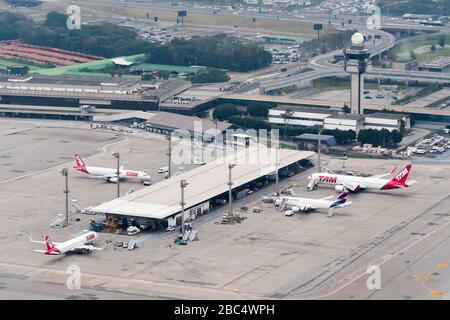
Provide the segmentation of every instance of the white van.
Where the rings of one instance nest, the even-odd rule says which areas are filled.
[[[163,173],[168,173],[168,166],[163,167],[159,168],[158,173],[165,174]]]

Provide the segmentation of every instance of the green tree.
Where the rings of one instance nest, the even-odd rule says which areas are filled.
[[[289,124],[294,114],[295,113],[291,110],[289,109],[282,113],[281,115],[284,121],[285,127],[284,136],[286,136],[287,125]]]
[[[146,53],[147,62],[152,63],[176,65],[190,65],[194,64],[221,69],[244,72],[264,67],[270,64],[272,58],[271,54],[262,47],[254,43],[241,41],[238,37],[230,37],[224,34],[211,36],[195,36],[189,39],[176,38],[169,43],[152,46]]]
[[[47,13],[46,19],[43,25],[46,27],[55,28],[66,28],[66,25],[68,16],[64,14],[54,11],[50,11],[52,12]]]
[[[439,44],[441,47],[445,47],[446,39],[445,35],[443,34],[442,33],[439,37]]]
[[[170,75],[170,72],[166,70],[162,70],[158,71],[159,78],[161,79],[165,79],[165,80],[169,79]]]
[[[269,109],[274,106],[273,104],[260,102],[250,102],[248,106],[247,107],[247,112],[250,116],[259,117],[267,117],[268,115]]]
[[[397,130],[390,131],[386,129],[379,130],[373,129],[364,129],[359,132],[358,136],[358,140],[363,144],[371,144],[375,147],[379,146],[393,148],[397,146],[401,142],[403,135]]]
[[[432,44],[430,48],[431,51],[435,51],[436,49],[436,45],[434,44]]]
[[[197,71],[197,72],[193,78],[193,82],[196,83],[210,83],[221,82],[225,82],[229,81],[230,77],[227,74],[227,73],[222,70],[214,68],[204,68],[206,69],[201,69]]]
[[[351,112],[351,108],[346,104],[344,104],[342,111],[345,113],[349,113]]]
[[[232,104],[223,104],[216,107],[213,112],[213,118],[221,121],[229,119],[229,118],[238,114],[238,111],[236,106]]]

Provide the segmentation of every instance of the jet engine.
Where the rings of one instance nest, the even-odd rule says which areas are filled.
[[[113,183],[117,183],[118,181],[117,177],[109,177],[108,180],[108,182]]]
[[[344,186],[342,185],[336,185],[335,187],[335,191],[338,192],[339,192],[339,193],[344,191]]]

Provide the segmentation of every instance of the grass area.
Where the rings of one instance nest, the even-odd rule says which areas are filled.
[[[333,78],[321,78],[323,79],[318,79],[313,81],[313,88],[318,90],[319,92],[322,91],[340,90],[349,89],[349,85],[348,80],[344,80]]]
[[[85,74],[92,75],[110,75],[101,72],[95,73],[95,70],[100,70],[108,67],[113,65],[111,58],[92,62],[82,63],[74,65],[54,68],[48,69],[43,68],[32,71],[37,74],[44,75],[49,75],[51,76],[69,74],[77,74],[81,75]],[[146,58],[144,54],[135,55],[124,57],[127,61],[137,62],[142,61]],[[93,72],[85,72],[86,68]]]
[[[297,150],[297,147],[295,145],[286,143],[281,143],[280,141],[279,145],[280,149],[286,149],[293,150]],[[265,142],[267,143],[266,144],[267,148],[271,148],[272,146],[271,141],[269,140]]]
[[[423,53],[416,55],[417,59],[417,61],[421,63],[431,59],[434,58],[441,56],[450,56],[450,48],[446,47],[447,48],[441,48],[443,47],[436,46],[436,50]]]
[[[427,35],[420,37],[416,37],[408,41],[402,42],[396,45],[392,50],[392,52],[396,60],[404,60],[410,58],[410,52],[420,47],[426,46],[430,46],[434,43],[438,49],[439,45],[438,44],[441,33],[436,34]],[[446,44],[450,44],[450,34],[445,34],[446,38]]]
[[[6,68],[7,66],[16,65],[24,66],[28,66],[30,71],[32,71],[42,69],[50,69],[44,67],[29,63],[18,60],[10,59],[5,59],[0,57],[0,67],[2,67]]]
[[[402,98],[391,103],[391,105],[403,105],[411,102],[415,100],[429,95],[442,89],[442,87],[438,85],[432,85],[421,89],[417,92],[414,94],[408,95]]]
[[[183,66],[169,65],[157,64],[141,63],[131,67],[130,70],[139,69],[153,70],[162,71],[162,70],[167,71],[175,71],[179,73],[195,73],[200,69],[204,69],[201,67],[195,67]]]
[[[297,147],[294,145],[282,143],[280,143],[280,148],[282,149],[297,150]]]
[[[190,24],[207,26],[226,27],[235,26],[237,30],[239,28],[254,29],[259,32],[270,31],[280,33],[293,33],[303,41],[315,38],[317,33],[313,29],[313,24],[305,24],[298,21],[268,20],[258,20],[259,14],[255,13],[255,17],[257,18],[256,27],[251,18],[243,17],[238,14],[231,16],[226,16],[206,14],[196,14],[188,12],[188,16],[183,19],[186,24]],[[135,8],[110,4],[101,5],[97,3],[93,3],[83,2],[83,7],[117,15],[131,16],[138,18],[146,18],[147,11],[140,8]],[[159,21],[164,21],[175,22],[178,14],[174,11],[156,10],[152,9],[150,13],[151,19],[156,16],[158,17]],[[333,26],[325,25],[322,34],[336,31]]]
[[[349,150],[348,151],[339,149],[330,149],[329,152],[325,153],[327,156],[335,158],[339,158],[343,156],[344,156],[344,152],[346,154],[348,158],[361,158],[365,159],[370,158],[380,158],[379,156],[375,156],[370,154],[364,153],[356,153]]]

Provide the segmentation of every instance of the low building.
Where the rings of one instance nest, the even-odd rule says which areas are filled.
[[[321,108],[308,107],[294,106],[283,105],[270,109],[268,118],[269,122],[273,124],[290,125],[306,127],[320,126],[324,126],[324,119],[328,117],[337,113],[337,111]]]
[[[320,139],[321,151],[327,152],[331,146],[333,146],[337,144],[334,136],[328,135],[322,135],[314,134],[310,134],[306,133],[293,138],[297,144],[298,150],[312,150],[317,152],[318,150],[319,139]]]
[[[336,130],[336,129],[345,131],[349,130],[353,130],[357,133],[364,128],[364,116],[356,114],[336,114],[328,117],[324,119],[324,124],[323,128],[327,130]]]
[[[386,129],[390,131],[396,130],[400,132],[402,127],[402,123],[403,121],[405,130],[410,130],[410,119],[408,115],[392,113],[383,113],[374,113],[366,115],[365,118],[364,129],[374,129],[379,130]]]
[[[402,16],[403,19],[412,20],[420,20],[425,19],[425,20],[434,18],[433,17],[433,15],[425,14],[421,14],[407,13]]]
[[[233,182],[232,191],[235,197],[241,197],[237,194],[242,190],[246,189],[248,184],[262,179],[270,181],[266,178],[273,173],[277,157],[275,152],[269,156],[269,149],[261,147],[251,147],[196,168],[116,199],[101,204],[89,210],[99,214],[104,214],[109,218],[114,218],[147,226],[151,229],[163,229],[180,225],[182,218],[182,209],[180,203],[180,181],[185,180],[189,183],[184,192],[184,215],[186,220],[190,221],[207,212],[214,209],[213,204],[218,200],[228,200],[229,163],[238,164],[233,168],[232,175]],[[280,149],[278,155],[278,160],[280,171],[286,168],[296,168],[301,160],[306,159],[314,155],[312,152]]]
[[[217,121],[217,122],[207,119],[166,112],[158,112],[147,121],[145,123],[146,130],[157,133],[164,134],[169,134],[176,130],[187,130],[191,135],[198,134],[203,134],[203,138],[206,140],[211,139],[213,140],[215,131],[222,132],[231,127],[230,123]]]
[[[6,70],[8,75],[19,76],[25,76],[28,74],[29,68],[28,66],[18,65],[10,65],[12,66],[8,66]]]
[[[160,107],[160,102],[184,91],[191,87],[190,82],[181,80],[163,80],[143,81],[139,78],[117,77],[116,78],[93,76],[66,75],[60,76],[28,75],[24,76],[0,75],[0,100],[2,104],[13,104],[67,107],[78,107],[82,105],[92,105],[100,108],[117,109],[126,109],[146,111],[157,111]]]
[[[449,72],[450,72],[450,57],[440,56],[435,58],[434,58],[427,61],[421,64],[419,64],[418,69],[419,71],[438,72],[444,73]]]

